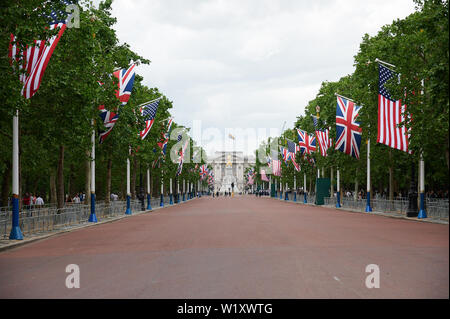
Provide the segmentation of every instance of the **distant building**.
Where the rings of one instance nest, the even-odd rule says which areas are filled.
[[[255,164],[255,160],[254,156],[244,156],[243,152],[237,151],[217,151],[208,163],[213,169],[215,181],[214,186],[215,191],[223,192],[231,190],[231,183],[234,182],[234,192],[242,192],[245,188],[246,179],[244,177],[245,169],[254,165]]]

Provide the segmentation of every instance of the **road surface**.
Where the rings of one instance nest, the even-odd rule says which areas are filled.
[[[449,225],[434,224],[331,209],[251,196],[213,198],[204,197],[178,205],[100,225],[58,235],[0,253],[0,298],[197,298],[201,299],[220,298],[449,298]],[[65,271],[68,264],[77,264],[80,272],[80,288],[66,288],[66,278],[72,274]],[[366,288],[366,278],[377,273],[366,271],[366,265],[378,265],[380,288]]]

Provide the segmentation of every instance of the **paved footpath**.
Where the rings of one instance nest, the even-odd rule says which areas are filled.
[[[205,197],[180,205],[58,235],[0,253],[0,298],[280,298],[449,298],[449,225],[425,223],[366,214],[360,214],[251,196],[213,198]],[[65,271],[68,264],[78,264],[80,271],[80,288],[68,289],[65,284],[68,275]],[[365,271],[368,264],[377,264],[380,270],[380,288],[368,289],[365,284],[368,275]]]

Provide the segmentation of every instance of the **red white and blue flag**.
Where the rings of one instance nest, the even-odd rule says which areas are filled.
[[[207,165],[203,164],[202,166],[200,166],[199,176],[200,175],[202,179],[206,177],[208,174],[208,170]]]
[[[300,146],[295,143],[291,141],[287,141],[288,160],[289,159],[291,159],[291,161],[293,164],[296,171],[300,171],[300,166],[297,162],[296,164],[296,155],[297,151],[300,151]]]
[[[317,150],[316,149],[316,137],[313,135],[307,133],[307,132],[300,129],[297,129],[298,144],[299,144],[301,155],[302,155],[307,158],[310,163],[314,164],[315,162],[314,158],[312,157],[312,153]]]
[[[158,146],[159,146],[161,150],[161,154],[164,156],[166,155],[166,151],[167,145],[169,139],[171,128],[173,121],[171,118],[168,121],[167,128],[165,134],[163,131],[162,136],[162,137],[159,143],[158,141]]]
[[[320,151],[321,155],[324,157],[328,156],[327,155],[327,151],[332,145],[332,140],[329,136],[329,132],[331,128],[323,129],[318,128],[318,121],[317,117],[312,115],[313,120],[315,128],[315,131]]]
[[[271,162],[272,170],[272,174],[276,176],[281,176],[281,162],[278,158],[278,156],[277,152],[273,152],[272,155]]]
[[[20,74],[19,78],[23,85],[21,93],[26,99],[31,98],[38,90],[47,66],[52,55],[59,41],[67,26],[65,21],[55,21],[55,19],[50,24],[49,30],[59,29],[58,33],[49,39],[47,40],[34,40],[34,44],[31,46],[27,46],[25,52],[20,51],[15,42],[19,40],[12,34],[10,36],[10,40],[8,56],[11,64],[15,61],[22,61],[19,65],[19,71],[25,70],[25,73]],[[51,17],[56,18],[55,13],[51,13]]]
[[[362,129],[359,122],[357,120],[361,106],[357,106],[354,102],[346,99],[340,96],[337,96],[336,121],[336,142],[335,149],[345,153],[355,158],[359,159],[360,155],[360,149],[362,134]]]
[[[127,69],[121,69],[114,72],[113,74],[118,80],[118,88],[116,91],[116,96],[124,106],[127,103],[130,97],[134,82],[135,76],[135,64],[133,64]]]
[[[134,83],[135,73],[135,63],[127,69],[123,69],[115,71],[113,75],[118,78],[118,89],[116,89],[116,96],[123,105],[127,104],[130,97],[132,88]],[[99,106],[100,114],[101,119],[102,117],[103,125],[108,129],[99,132],[99,142],[101,145],[110,133],[116,122],[119,116],[117,112],[107,111],[103,105]]]
[[[159,103],[159,102],[161,98],[159,98],[155,100],[148,103],[140,108],[141,115],[144,117],[146,125],[145,129],[140,132],[139,135],[142,140],[146,137],[152,126],[154,122]]]
[[[182,172],[183,163],[186,150],[189,145],[190,139],[188,138],[185,143],[181,150],[180,151],[180,155],[178,160],[179,164],[177,169],[176,176],[179,176]]]
[[[261,179],[262,181],[266,181],[269,182],[269,180],[266,175],[265,170],[261,169],[260,175],[261,173]]]
[[[379,84],[378,107],[378,131],[377,142],[402,151],[411,153],[408,148],[409,144],[410,133],[407,130],[404,124],[406,118],[410,119],[406,112],[406,105],[402,104],[402,100],[393,100],[385,85],[386,82],[395,76],[395,72],[379,63]]]

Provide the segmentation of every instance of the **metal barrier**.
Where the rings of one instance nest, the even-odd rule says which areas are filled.
[[[405,215],[408,208],[408,198],[402,198],[391,201],[387,199],[371,199],[371,206],[373,211],[388,213],[395,213]],[[449,201],[446,199],[427,199],[426,201],[425,208],[428,218],[446,220],[448,221],[449,213]],[[359,199],[355,200],[352,198],[344,197],[340,199],[342,208],[350,208],[364,212],[366,207],[366,199]],[[336,202],[336,197],[327,197],[325,200],[325,205],[331,205],[335,206]]]
[[[91,212],[90,205],[78,204],[70,204],[59,210],[55,205],[23,207],[19,214],[19,225],[21,230],[24,235],[38,234],[71,227],[87,223]],[[96,202],[95,211],[98,220],[102,220],[124,215],[126,208],[126,201],[111,201],[108,205],[105,201]],[[8,239],[10,234],[12,223],[12,210],[0,209],[0,239]],[[140,200],[131,200],[130,204],[132,212],[140,212],[142,207]],[[152,208],[158,208],[160,205],[160,198],[151,198],[151,202]],[[164,206],[169,206],[170,200],[168,196],[164,196]],[[147,208],[147,198],[144,201],[144,207]]]

